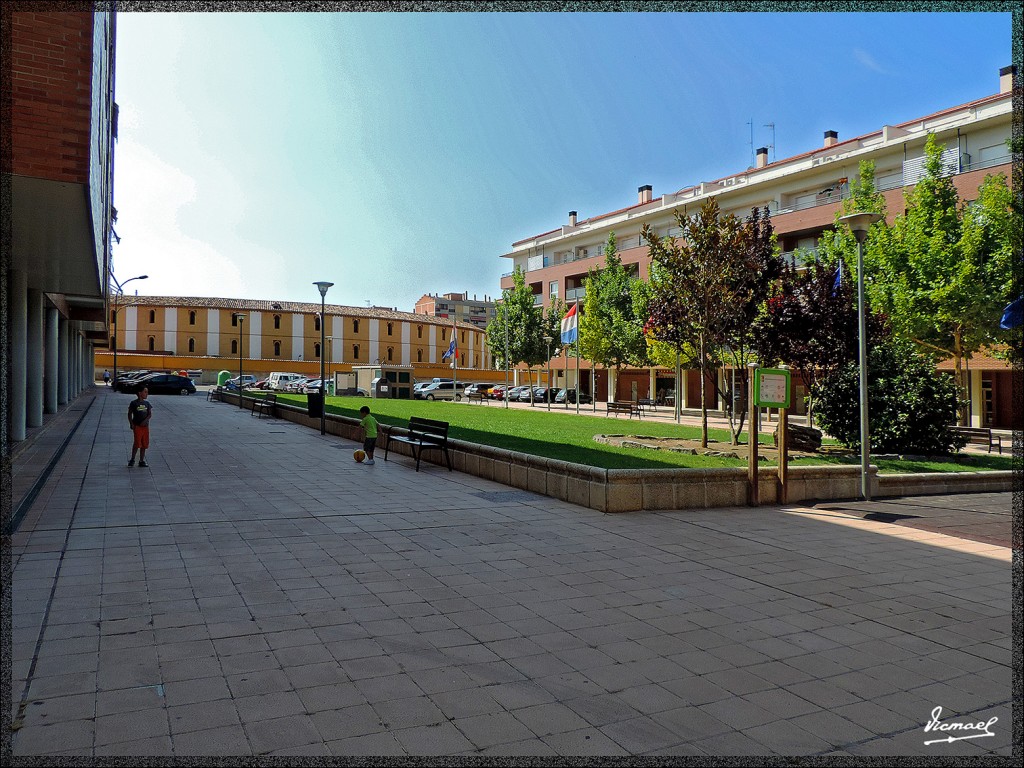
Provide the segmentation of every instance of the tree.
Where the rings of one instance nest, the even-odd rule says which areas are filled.
[[[952,378],[935,370],[933,360],[919,352],[911,341],[894,336],[872,346],[869,355],[868,411],[870,422],[871,450],[884,453],[905,453],[942,454],[957,450],[964,445],[964,440],[947,427],[955,417],[958,405],[957,388]],[[820,424],[831,435],[851,448],[860,448],[859,366],[851,361],[819,385],[818,410]]]
[[[513,288],[503,290],[501,302],[496,306],[496,316],[487,326],[487,342],[499,364],[504,368],[507,342],[508,366],[523,363],[527,365],[532,386],[533,376],[532,367],[547,361],[546,344],[543,339],[544,335],[558,336],[557,332],[562,312],[562,303],[556,300],[545,314],[535,302],[535,296],[525,281],[525,274],[518,266],[513,273]]]
[[[688,345],[696,351],[701,380],[702,446],[707,447],[707,380],[713,378],[718,366],[714,353],[737,314],[743,311],[746,299],[731,290],[744,263],[740,222],[732,215],[721,217],[717,199],[709,198],[693,218],[686,218],[677,210],[674,217],[683,234],[679,242],[670,237],[659,238],[649,226],[644,226],[642,236],[648,244],[651,257],[651,302],[647,330],[655,340],[668,343],[681,353]]]
[[[851,194],[836,213],[833,229],[823,233],[819,239],[817,251],[803,269],[785,269],[770,298],[763,306],[754,324],[755,343],[763,364],[785,363],[794,366],[810,390],[810,407],[814,403],[818,384],[858,357],[858,318],[855,287],[856,283],[857,245],[852,232],[839,221],[840,216],[854,212],[885,212],[884,198],[875,188],[873,162],[861,161],[859,177],[851,183]],[[882,318],[872,313],[869,306],[866,313],[869,347],[885,335]],[[813,407],[807,410],[813,421]]]
[[[580,352],[582,356],[609,369],[614,368],[617,376],[623,366],[627,364],[641,366],[649,363],[646,341],[643,328],[646,315],[637,313],[634,301],[634,286],[640,279],[624,265],[618,255],[615,234],[611,232],[605,246],[605,263],[603,269],[590,269],[584,283],[586,295],[579,323]]]
[[[866,245],[867,290],[873,305],[887,314],[896,333],[913,340],[936,355],[953,358],[956,378],[962,392],[967,390],[963,363],[984,345],[1007,336],[998,326],[1002,308],[1012,300],[1012,194],[1003,175],[985,177],[973,205],[963,203],[942,163],[943,148],[931,133],[925,144],[925,175],[906,196],[906,213],[897,217],[890,228],[879,230]]]

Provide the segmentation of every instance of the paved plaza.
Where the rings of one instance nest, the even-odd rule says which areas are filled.
[[[149,468],[126,468],[131,442],[125,411],[130,397],[101,388],[85,392],[63,417],[83,419],[13,538],[12,703],[14,756],[379,755],[900,755],[955,756],[1011,753],[1011,550],[997,543],[867,518],[857,508],[770,507],[604,514],[446,469],[395,455],[370,467],[352,462],[355,443],[196,396],[155,398]],[[985,513],[1007,515],[1011,494],[984,494]],[[987,723],[985,730],[925,728],[937,718],[940,726]],[[30,485],[30,472],[15,473],[15,496]]]

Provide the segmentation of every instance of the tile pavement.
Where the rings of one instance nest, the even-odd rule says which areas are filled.
[[[351,443],[199,398],[156,397],[149,469],[127,468],[126,397],[101,389],[69,447],[12,540],[13,602],[11,649],[15,755],[953,755],[1010,754],[1010,551],[1004,547],[863,519],[834,510],[793,507],[605,515],[528,493],[494,496],[503,486],[429,465],[417,474],[403,457],[369,467],[351,463]],[[949,720],[999,719],[992,737],[926,747],[923,727],[937,705]]]

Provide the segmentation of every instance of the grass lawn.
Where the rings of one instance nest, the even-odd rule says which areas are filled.
[[[544,407],[529,410],[505,408],[501,404],[471,405],[441,401],[387,400],[352,397],[327,397],[327,412],[358,419],[358,409],[366,404],[380,423],[405,427],[411,416],[436,419],[450,423],[449,435],[455,439],[602,468],[614,469],[746,467],[746,460],[685,454],[671,451],[612,446],[594,442],[594,434],[639,434],[656,437],[700,438],[699,426],[583,415],[588,406],[581,406],[581,415],[556,412],[561,406],[552,405],[551,414]],[[1009,458],[971,456],[971,463],[876,461],[882,472],[923,472],[976,471],[980,469],[1011,469]],[[791,462],[793,466],[840,464],[859,465],[859,458],[822,457]],[[730,433],[725,429],[709,429],[709,438],[719,441],[714,447],[723,451],[729,451]],[[305,407],[306,396],[279,394],[279,401]],[[760,435],[759,443],[772,445],[771,430]]]

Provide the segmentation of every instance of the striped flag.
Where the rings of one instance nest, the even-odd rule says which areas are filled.
[[[561,320],[561,340],[563,344],[571,344],[576,342],[578,337],[578,315],[577,313],[578,303],[573,305]]]

